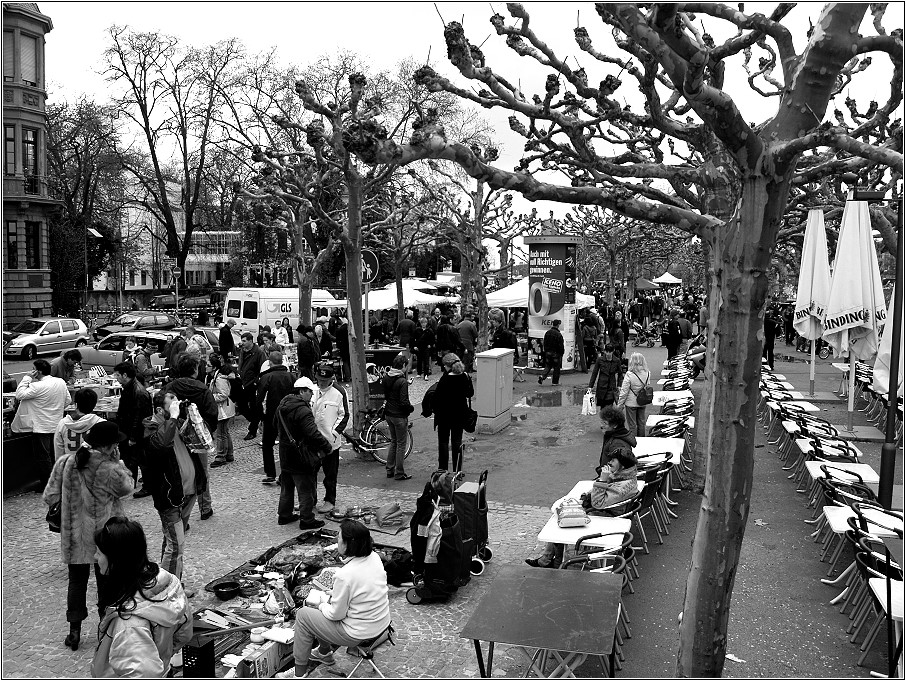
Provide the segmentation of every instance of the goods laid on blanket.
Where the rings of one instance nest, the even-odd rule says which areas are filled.
[[[296,610],[306,603],[318,603],[327,599],[332,590],[336,572],[343,564],[337,551],[337,533],[329,530],[305,532],[245,563],[206,585],[204,589],[225,602],[219,607],[208,606],[195,612],[196,634],[203,631],[187,648],[185,676],[203,676],[236,677],[271,675],[291,656],[292,628]],[[374,548],[388,571],[388,580],[394,571],[393,564],[405,558],[407,550],[376,544]],[[265,653],[270,656],[267,664],[255,662]],[[197,660],[204,657],[210,666],[197,665]]]

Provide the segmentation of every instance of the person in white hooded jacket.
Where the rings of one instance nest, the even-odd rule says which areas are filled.
[[[324,473],[323,483],[325,491],[323,501],[316,505],[316,509],[320,514],[332,511],[336,503],[337,480],[339,468],[340,448],[342,441],[341,434],[348,424],[350,412],[346,392],[334,381],[334,369],[327,361],[319,364],[316,370],[318,390],[312,401],[312,409],[318,429],[331,445],[331,454],[324,458],[321,463]]]
[[[98,567],[107,575],[113,603],[107,609],[99,627],[99,643],[92,662],[91,674],[96,678],[130,677],[163,678],[169,673],[171,657],[188,642],[192,635],[192,613],[182,586],[177,578],[148,559],[146,538],[142,526],[138,522],[115,516],[109,519],[95,537]]]
[[[59,424],[54,435],[54,449],[55,461],[67,454],[74,454],[82,446],[84,434],[93,426],[104,419],[93,412],[98,400],[98,394],[91,388],[82,388],[75,393],[74,400],[77,409],[71,414],[67,414]]]

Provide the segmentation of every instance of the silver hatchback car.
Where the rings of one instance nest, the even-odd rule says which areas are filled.
[[[89,338],[88,330],[80,319],[56,317],[41,317],[24,320],[9,331],[3,331],[4,358],[20,358],[28,360],[33,359],[39,354],[50,353],[58,354],[62,351],[87,345]]]

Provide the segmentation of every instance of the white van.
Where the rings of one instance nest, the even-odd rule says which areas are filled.
[[[299,323],[299,293],[297,288],[287,287],[283,288],[230,288],[226,295],[222,322],[232,318],[237,322],[236,331],[242,332],[247,330],[257,334],[259,327],[267,325],[273,330],[285,317],[290,319],[291,328],[295,330]],[[312,308],[321,307],[336,299],[328,290],[312,289]]]

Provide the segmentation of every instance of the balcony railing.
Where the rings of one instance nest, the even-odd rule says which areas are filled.
[[[34,175],[27,175],[23,177],[15,176],[3,176],[3,191],[5,197],[30,197],[52,199],[59,200],[61,195],[54,179],[46,176]]]

